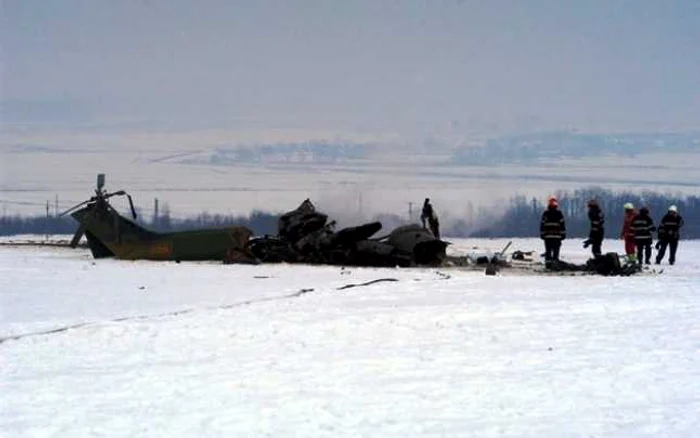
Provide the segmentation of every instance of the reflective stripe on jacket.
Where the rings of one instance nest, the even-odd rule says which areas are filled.
[[[541,218],[540,231],[540,235],[542,239],[561,239],[565,238],[566,230],[564,217],[560,210],[554,207],[551,207],[544,211]]]
[[[599,208],[590,208],[588,212],[588,216],[590,223],[590,228],[589,237],[602,237],[604,234],[604,226],[605,220],[604,215]]]
[[[653,224],[653,220],[647,215],[638,214],[638,215],[634,217],[631,223],[631,228],[634,233],[634,238],[637,240],[652,240],[652,231],[655,229]]]

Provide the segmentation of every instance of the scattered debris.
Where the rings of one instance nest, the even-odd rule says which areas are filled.
[[[544,262],[533,260],[536,251],[515,250],[509,256],[506,252],[510,245],[506,245],[503,250],[496,252],[482,251],[476,250],[464,255],[447,255],[443,267],[451,267],[463,270],[483,270],[484,274],[491,276],[506,273],[541,275],[592,275],[615,276],[627,276],[644,273],[651,274],[659,274],[664,271],[644,268],[636,262],[630,261],[616,253],[612,252],[597,258],[593,258],[582,264],[571,263],[564,261],[548,261]]]
[[[451,275],[440,271],[436,271],[435,274],[442,279],[446,280],[451,278]]]
[[[581,272],[606,276],[628,276],[642,272],[642,267],[638,262],[626,260],[621,264],[621,257],[616,253],[610,252],[601,256],[590,259],[584,264],[578,264],[570,263],[559,260],[545,262],[545,269],[554,272]]]
[[[351,288],[356,287],[366,286],[377,283],[382,282],[394,282],[398,281],[398,279],[392,278],[383,278],[379,279],[373,280],[363,283],[355,284],[350,284],[342,286],[337,288],[337,290],[342,290]]]
[[[525,251],[515,250],[511,256],[512,260],[527,261],[534,261],[534,255],[535,251]]]

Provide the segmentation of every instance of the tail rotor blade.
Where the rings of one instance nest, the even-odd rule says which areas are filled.
[[[131,195],[127,194],[126,195],[128,199],[128,200],[132,215],[132,216],[135,221],[137,218],[137,214],[135,210]]]

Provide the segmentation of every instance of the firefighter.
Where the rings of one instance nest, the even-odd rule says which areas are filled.
[[[558,203],[556,197],[549,197],[548,204],[546,210],[542,213],[540,227],[540,238],[544,241],[545,249],[545,261],[558,261],[562,240],[566,239],[566,230],[564,216],[558,207]]]
[[[422,223],[423,228],[426,228],[426,220],[431,217],[432,217],[433,213],[433,208],[430,202],[430,198],[425,198],[420,218]]]
[[[624,204],[624,215],[623,226],[621,231],[620,238],[624,240],[625,253],[628,259],[633,261],[636,260],[636,255],[635,236],[631,227],[632,221],[636,215],[636,211],[634,208],[633,204],[628,202],[629,203]]]
[[[673,265],[675,263],[676,253],[680,236],[680,229],[684,224],[683,219],[678,212],[678,208],[674,205],[670,205],[667,214],[661,220],[658,230],[658,241],[656,245],[657,253],[656,264],[660,264],[664,257],[666,249],[669,246],[669,264]]]
[[[653,237],[652,232],[656,229],[654,226],[653,221],[649,214],[649,209],[646,207],[642,207],[637,215],[632,219],[631,228],[634,233],[635,243],[637,251],[637,258],[640,266],[643,262],[648,265],[650,264]]]
[[[429,228],[432,234],[438,239],[440,238],[439,227],[439,221],[437,215],[434,210],[431,203],[429,198],[425,198],[422,210],[421,217],[423,228],[426,228],[426,220],[427,220]]]
[[[591,245],[592,255],[599,258],[602,254],[602,242],[604,238],[604,229],[605,217],[597,201],[593,199],[588,202],[588,216],[590,224],[589,237],[584,243],[584,249]]]

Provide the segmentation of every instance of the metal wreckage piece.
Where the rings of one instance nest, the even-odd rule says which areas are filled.
[[[379,237],[371,237],[383,228],[381,222],[371,222],[335,231],[335,221],[328,221],[327,215],[317,211],[310,199],[305,199],[298,208],[282,215],[278,220],[278,236],[266,236],[249,239],[248,249],[261,263],[274,263],[278,262],[381,267],[441,266],[445,260],[447,243],[435,237],[431,232],[416,224],[399,226],[386,235]]]

